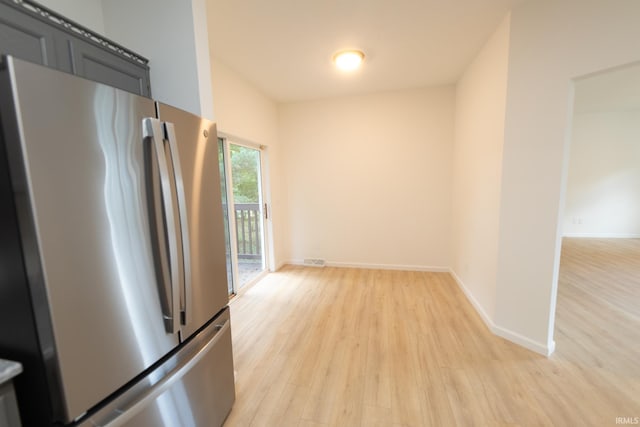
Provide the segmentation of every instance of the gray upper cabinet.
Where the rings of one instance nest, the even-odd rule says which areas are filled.
[[[116,54],[95,46],[82,40],[75,40],[70,42],[70,48],[71,52],[73,73],[86,78],[100,82],[106,83],[130,92],[150,97],[148,66],[141,67],[140,64],[135,64]]]
[[[13,54],[27,60],[54,68],[58,68],[55,50],[55,37],[56,30],[50,26],[34,19],[6,5],[0,3],[0,52]]]
[[[0,53],[13,55],[20,58],[106,84],[147,97],[151,96],[148,60],[124,48],[34,2],[23,0],[0,0]]]

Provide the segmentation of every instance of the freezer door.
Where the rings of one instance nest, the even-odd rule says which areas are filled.
[[[114,426],[139,427],[210,427],[221,426],[232,407],[235,397],[229,309],[228,308],[191,339],[173,356],[98,412],[81,421],[78,427]]]
[[[183,317],[182,337],[186,338],[192,334],[225,306],[228,301],[226,278],[226,261],[218,162],[217,138],[215,124],[207,120],[170,106],[158,103],[159,120],[165,122],[169,146],[175,146],[178,152],[171,150],[169,163],[178,162],[177,167],[173,167],[178,182],[177,189],[177,200],[181,199],[181,186],[184,191],[180,212],[184,236],[182,242],[188,246],[184,248],[185,274],[184,286],[181,298]]]
[[[34,311],[44,357],[52,384],[51,396],[62,400],[55,409],[54,417],[68,422],[78,417],[178,346],[178,335],[166,332],[162,303],[167,300],[165,287],[155,261],[150,198],[150,173],[158,169],[151,167],[154,157],[153,144],[141,135],[144,118],[155,116],[155,106],[151,100],[50,69],[9,58],[2,74],[2,101],[7,100],[2,110],[3,129]]]

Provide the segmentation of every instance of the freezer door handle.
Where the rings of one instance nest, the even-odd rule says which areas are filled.
[[[104,423],[94,424],[103,427],[114,427],[123,425],[156,399],[161,394],[182,378],[212,350],[230,327],[230,319],[225,319],[224,323],[215,325],[213,329],[215,333],[213,336],[194,356],[179,364],[167,373],[165,377],[133,401],[125,405],[119,407],[111,413],[115,416]]]
[[[143,123],[143,139],[151,139],[156,156],[160,178],[161,195],[164,214],[163,219],[163,228],[166,232],[164,237],[168,243],[169,252],[168,257],[169,269],[166,268],[167,260],[160,256],[162,266],[160,275],[166,285],[168,276],[171,287],[170,292],[165,285],[161,288],[165,290],[166,311],[163,315],[166,329],[168,333],[177,333],[180,327],[179,318],[180,309],[178,296],[179,292],[180,270],[179,266],[177,234],[171,185],[164,145],[164,134],[161,123],[157,118],[144,118]]]
[[[165,128],[170,151],[171,160],[174,173],[181,233],[183,270],[184,274],[183,281],[183,286],[181,290],[181,311],[181,320],[183,325],[190,323],[192,319],[192,284],[191,263],[188,216],[187,209],[183,178],[179,156],[177,140],[173,123],[165,122]]]

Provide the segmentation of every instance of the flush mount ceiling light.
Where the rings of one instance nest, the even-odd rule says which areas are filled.
[[[345,71],[353,71],[360,67],[360,66],[363,61],[365,56],[363,52],[359,50],[343,50],[333,55],[333,61],[338,69]]]

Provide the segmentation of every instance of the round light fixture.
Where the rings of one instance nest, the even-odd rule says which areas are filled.
[[[365,57],[364,52],[357,50],[344,50],[336,53],[333,57],[333,61],[338,69],[345,71],[353,71],[359,68]]]

